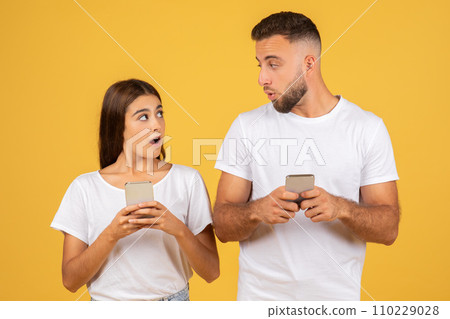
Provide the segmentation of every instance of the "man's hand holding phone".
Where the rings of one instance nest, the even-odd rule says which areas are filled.
[[[337,197],[330,194],[322,188],[315,186],[313,190],[302,192],[301,195],[304,199],[301,204],[301,209],[306,209],[305,214],[306,217],[311,219],[311,221],[315,222],[328,221],[332,221],[343,216],[344,209],[346,202],[343,198]]]
[[[254,212],[252,218],[259,221],[269,224],[287,223],[290,219],[294,217],[299,208],[298,203],[292,202],[300,196],[296,193],[286,191],[285,186],[280,186],[273,191],[268,195],[256,201],[255,202],[255,207]]]

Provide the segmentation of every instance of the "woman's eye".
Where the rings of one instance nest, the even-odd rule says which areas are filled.
[[[274,64],[270,64],[271,67],[274,68],[278,66],[279,65]]]
[[[146,114],[142,115],[140,118],[139,116],[139,120],[144,121],[142,120],[147,120],[148,119],[148,115]]]
[[[158,117],[162,118],[163,116],[163,111],[158,111],[157,114]]]

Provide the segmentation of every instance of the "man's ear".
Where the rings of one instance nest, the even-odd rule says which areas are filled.
[[[311,71],[315,68],[316,62],[316,58],[312,55],[308,55],[307,57],[306,55],[304,62],[306,66],[307,72],[310,71]]]

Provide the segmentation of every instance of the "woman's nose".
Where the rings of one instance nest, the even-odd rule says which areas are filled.
[[[150,121],[149,122],[149,128],[152,132],[153,131],[161,132],[162,126],[159,120],[155,118],[154,118]]]

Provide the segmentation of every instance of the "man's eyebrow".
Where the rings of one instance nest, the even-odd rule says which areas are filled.
[[[275,59],[282,60],[280,61],[284,60],[279,57],[280,56],[273,55],[269,55],[265,57],[264,56],[264,60]],[[257,61],[260,62],[260,61],[256,56]]]
[[[144,109],[140,109],[135,112],[132,116],[133,116],[141,112],[150,112],[150,109],[146,108],[142,108]],[[162,105],[158,105],[156,108],[156,110],[162,108]]]
[[[274,59],[283,60],[279,57],[274,55],[270,55],[268,56],[267,56],[263,59],[266,60],[270,59]]]

